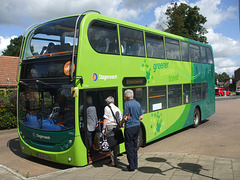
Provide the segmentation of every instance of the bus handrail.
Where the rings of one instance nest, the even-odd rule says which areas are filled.
[[[40,55],[30,56],[26,57],[26,59],[37,57],[50,56],[50,57],[54,55],[63,54],[68,53],[72,53],[72,51],[61,51],[63,52],[59,52],[44,54]]]
[[[42,24],[40,23],[36,23],[31,25],[25,30],[25,31],[23,35],[22,42],[21,41],[21,46],[19,56],[18,64],[16,77],[16,81],[18,82],[19,70],[19,69],[21,58],[23,47],[25,37],[26,33],[30,30],[29,29],[33,27]]]
[[[88,10],[79,15],[76,21],[75,26],[74,36],[73,45],[73,52],[72,56],[71,71],[71,81],[73,81],[73,67],[75,52],[75,45],[77,30],[77,28],[80,17],[84,14],[88,13],[93,12],[101,14],[99,11],[93,10]]]

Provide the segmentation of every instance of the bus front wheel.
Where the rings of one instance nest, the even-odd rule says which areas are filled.
[[[197,125],[199,125],[201,120],[201,116],[199,108],[195,108],[193,116],[193,127],[195,128],[199,126]]]

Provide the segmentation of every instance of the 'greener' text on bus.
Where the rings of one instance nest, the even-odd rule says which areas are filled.
[[[169,62],[165,62],[167,63],[157,63],[153,65],[154,72],[156,72],[157,69],[162,69],[166,68],[164,69],[168,68],[168,66]]]

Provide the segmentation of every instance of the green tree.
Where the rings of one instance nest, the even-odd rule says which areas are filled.
[[[224,81],[230,79],[230,76],[225,72],[224,72],[220,74],[217,74],[215,71],[215,82],[216,84],[218,79],[218,82],[226,82]]]
[[[230,79],[230,76],[225,72],[224,72],[220,75],[222,78],[223,82],[226,80]]]
[[[18,36],[20,37],[17,37],[13,39],[11,39],[10,44],[11,45],[8,45],[6,50],[2,51],[2,55],[9,56],[19,56],[21,45],[22,40],[23,36]]]
[[[204,36],[207,32],[206,28],[202,27],[207,21],[206,17],[205,17],[199,13],[200,8],[196,6],[192,7],[186,4],[182,3],[179,6],[176,2],[171,4],[174,6],[169,6],[165,14],[167,15],[167,20],[168,28],[164,31],[174,34],[189,38],[198,41],[202,42],[207,43],[207,38],[208,37]]]

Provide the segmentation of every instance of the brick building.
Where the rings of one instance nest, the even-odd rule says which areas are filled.
[[[0,56],[0,91],[4,91],[5,94],[6,92],[6,90],[16,89],[17,85],[17,81],[16,79],[18,70],[18,57],[8,56]]]
[[[240,85],[240,68],[238,68],[238,69],[234,71],[235,80],[236,86],[237,87],[239,87]]]

